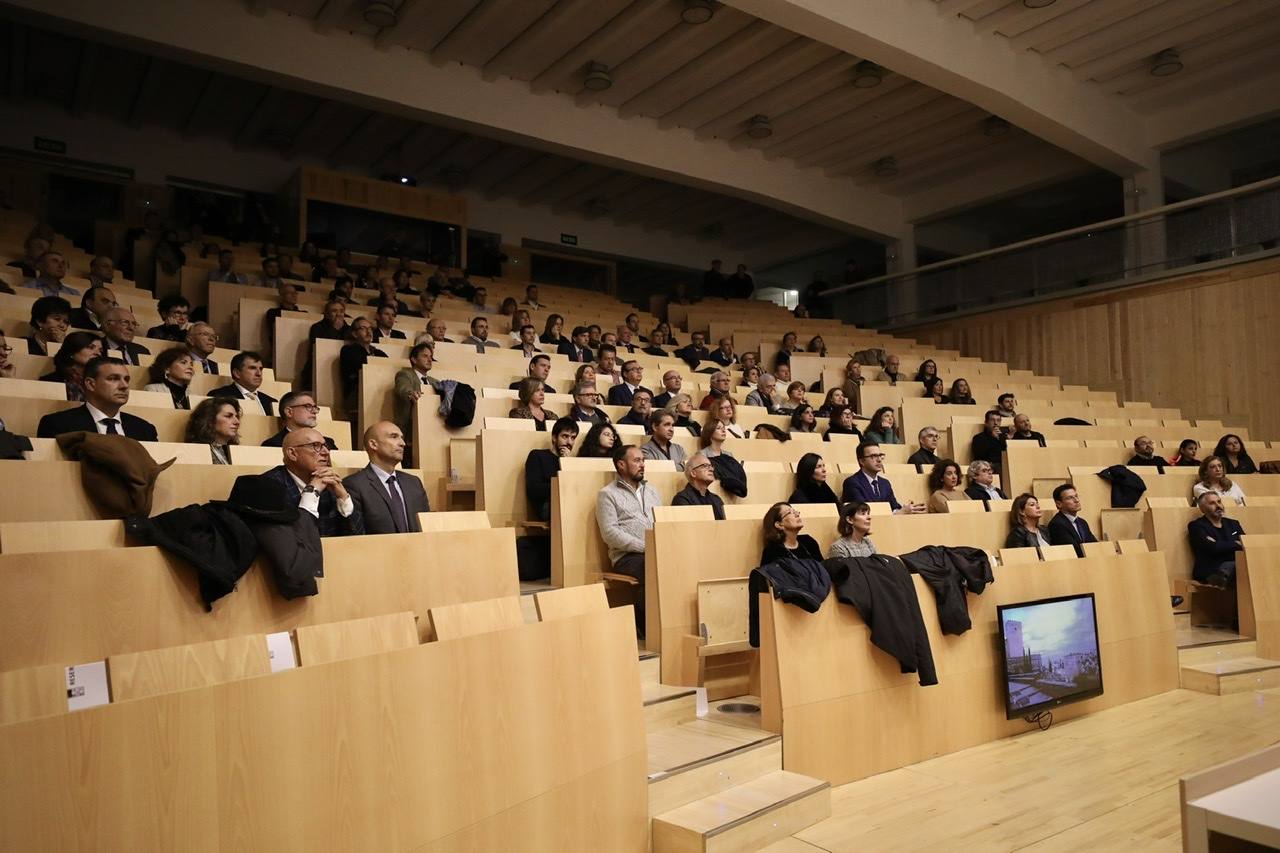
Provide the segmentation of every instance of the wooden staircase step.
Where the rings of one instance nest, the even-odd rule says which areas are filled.
[[[831,812],[830,785],[826,782],[787,771],[777,770],[755,779],[658,815],[653,820],[652,836],[654,853],[731,853],[753,851],[791,835],[829,816]]]
[[[648,738],[649,778],[649,813],[656,815],[781,769],[781,738],[774,734],[700,719],[651,733]]]
[[[1280,687],[1280,661],[1251,657],[1243,657],[1222,661],[1181,667],[1181,684],[1184,688],[1210,694],[1223,695]]]
[[[668,727],[695,720],[697,709],[697,688],[685,687],[673,687],[665,685],[641,683],[646,731],[653,732]]]
[[[1193,666],[1213,663],[1247,657],[1256,657],[1257,649],[1256,640],[1249,639],[1186,647],[1179,649],[1179,666]]]

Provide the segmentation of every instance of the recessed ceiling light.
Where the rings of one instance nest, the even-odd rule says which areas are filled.
[[[397,11],[393,5],[385,0],[368,0],[364,6],[362,17],[366,23],[379,28],[387,28],[395,25],[397,21]]]
[[[1045,8],[1052,5],[1057,1],[1055,0],[1022,0],[1022,4],[1029,9],[1036,9]]]
[[[768,117],[762,114],[758,114],[750,118],[748,122],[747,135],[753,139],[765,139],[772,135],[772,130],[770,121]]]
[[[1150,72],[1151,76],[1162,77],[1171,76],[1183,70],[1184,66],[1176,49],[1166,49],[1161,51],[1153,58]]]
[[[872,166],[874,174],[878,177],[885,178],[889,178],[897,176],[900,172],[894,156],[886,156],[874,162]]]
[[[984,120],[983,125],[983,134],[989,137],[999,137],[1007,135],[1011,128],[1009,122],[998,116],[993,115]]]
[[[855,88],[872,88],[879,85],[885,75],[885,70],[872,61],[864,60],[855,65],[853,83]]]
[[[590,62],[588,64],[584,84],[586,88],[592,91],[605,91],[612,86],[612,78],[608,67],[602,63]]]
[[[714,16],[714,5],[712,0],[685,0],[681,16],[682,20],[686,23],[695,25],[707,23]]]

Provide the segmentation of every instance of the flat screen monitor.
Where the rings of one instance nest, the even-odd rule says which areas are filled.
[[[1094,595],[1089,593],[998,606],[998,617],[1003,655],[1003,676],[1007,718],[1029,717],[1040,711],[1101,695],[1103,687]]]

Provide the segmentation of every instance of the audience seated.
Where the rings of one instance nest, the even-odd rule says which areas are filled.
[[[205,444],[210,448],[212,465],[233,465],[231,447],[239,443],[239,431],[242,415],[239,400],[232,398],[211,398],[199,403],[194,409],[186,427],[184,441],[188,443]]]
[[[146,334],[146,338],[164,340],[181,343],[186,340],[190,311],[190,303],[186,298],[180,295],[170,295],[159,300],[158,309],[162,320],[161,324],[150,328]]]
[[[41,438],[54,438],[63,433],[83,431],[95,431],[100,434],[120,434],[142,441],[157,441],[157,433],[154,425],[141,418],[119,410],[128,402],[130,390],[128,365],[118,358],[94,357],[84,365],[82,382],[84,405],[76,408],[45,414],[38,423],[37,436]]]
[[[1210,455],[1200,464],[1197,482],[1192,486],[1192,500],[1194,501],[1201,495],[1207,492],[1213,492],[1225,500],[1230,499],[1237,505],[1244,505],[1247,498],[1238,483],[1234,482],[1227,476],[1224,462],[1220,457]]]
[[[532,310],[540,310],[542,306],[538,300],[538,286],[535,284],[531,284],[526,287],[525,300],[520,304],[527,307]]]
[[[1228,589],[1236,584],[1236,553],[1244,549],[1240,538],[1246,533],[1238,521],[1225,516],[1225,506],[1220,494],[1207,490],[1198,496],[1196,504],[1202,516],[1189,522],[1187,527],[1188,537],[1194,557],[1192,575],[1197,582]]]
[[[188,352],[182,348],[172,348],[162,351],[148,368],[149,376],[152,381],[144,387],[144,391],[159,392],[168,392],[176,409],[187,410],[191,408],[188,392],[190,384],[195,374],[194,362]]]
[[[553,423],[558,417],[555,413],[544,409],[545,394],[542,383],[537,378],[527,377],[518,384],[518,405],[509,411],[508,417],[516,419],[527,419],[532,420],[536,431],[546,431],[548,419]]]
[[[552,394],[556,393],[555,389],[546,382],[550,372],[551,364],[550,356],[539,352],[530,359],[527,370],[528,378],[537,379],[542,385],[545,394]],[[509,390],[518,390],[524,380],[518,380],[509,384]]]
[[[757,365],[752,365],[743,369],[740,387],[754,389],[759,383],[762,372]]]
[[[551,431],[551,449],[534,449],[527,455],[525,465],[525,489],[530,511],[530,517],[537,521],[551,521],[551,481],[559,471],[561,458],[571,456],[573,447],[579,433],[579,426],[571,418],[561,417],[553,425]]]
[[[370,534],[422,532],[418,514],[431,511],[421,479],[396,468],[404,462],[406,441],[399,427],[390,421],[380,421],[367,428],[362,439],[370,464],[342,481],[354,504],[357,515],[363,520],[364,532]]]
[[[1003,546],[1007,548],[1033,547],[1042,548],[1050,545],[1049,530],[1040,524],[1043,513],[1035,496],[1029,493],[1022,493],[1015,498],[1011,510],[1011,528]]]
[[[1002,465],[1002,455],[1007,447],[1007,433],[1001,428],[1001,419],[999,413],[994,410],[988,410],[985,415],[983,431],[974,436],[971,443],[971,454],[974,460],[986,461],[991,467],[993,472],[1000,473]]]
[[[637,361],[629,360],[623,363],[621,370],[622,382],[609,388],[607,400],[610,405],[627,406],[631,405],[633,396],[638,390],[643,388],[643,368]]]
[[[762,566],[772,562],[790,557],[799,557],[822,561],[823,557],[822,549],[812,537],[802,532],[804,525],[800,511],[789,503],[781,502],[772,505],[766,513],[763,520],[763,532],[765,544],[762,551],[760,562]]]
[[[947,396],[947,402],[951,404],[964,405],[975,405],[976,403],[970,392],[968,381],[962,378],[957,378],[952,384],[949,392]]]
[[[221,249],[218,255],[218,268],[210,272],[208,282],[221,282],[244,285],[248,283],[247,276],[234,270],[235,254],[231,249]]]
[[[1072,545],[1078,557],[1084,557],[1083,544],[1097,542],[1085,519],[1079,517],[1081,503],[1076,489],[1068,482],[1056,487],[1053,491],[1053,497],[1057,513],[1048,525],[1049,540],[1051,545]]]
[[[657,408],[665,408],[673,396],[681,392],[683,380],[681,374],[675,370],[668,370],[662,375],[663,391],[653,398],[653,405]]]
[[[716,350],[710,352],[706,359],[726,368],[738,362],[738,358],[734,352],[733,341],[731,337],[726,336],[719,339]]]
[[[363,518],[341,479],[330,465],[330,450],[327,439],[312,427],[304,427],[288,432],[283,439],[283,464],[264,472],[265,476],[275,479],[285,487],[287,500],[317,519],[320,537],[360,535],[365,532]]]
[[[1166,460],[1154,454],[1154,442],[1149,436],[1141,435],[1134,440],[1133,445],[1135,453],[1125,464],[1130,467],[1141,466],[1153,466],[1161,469],[1167,464]]]
[[[65,257],[58,251],[51,250],[45,252],[39,259],[36,265],[36,276],[24,282],[25,287],[36,289],[44,296],[56,296],[61,297],[80,296],[79,291],[64,284],[62,280],[67,275],[67,263]]]
[[[106,287],[94,287],[87,290],[81,300],[81,308],[71,311],[70,322],[73,328],[95,331],[101,331],[103,322],[108,311],[117,306],[116,296],[112,290]]]
[[[776,377],[772,374],[766,372],[760,374],[759,381],[756,389],[747,394],[746,401],[747,405],[763,407],[771,414],[776,411],[776,401],[774,395],[776,384]]]
[[[730,396],[731,382],[729,374],[723,371],[717,371],[711,375],[709,393],[703,398],[698,407],[702,410],[709,410],[715,401]]]
[[[608,415],[597,407],[600,403],[600,395],[593,384],[581,384],[574,387],[573,392],[574,404],[569,415],[576,421],[594,424],[605,423],[609,421]]]
[[[600,533],[607,547],[612,572],[628,576],[637,580],[639,588],[635,597],[636,632],[641,633],[644,627],[645,547],[646,531],[653,528],[653,511],[661,502],[657,491],[644,480],[645,455],[633,445],[618,445],[612,453],[616,478],[597,493],[596,518]]]
[[[939,460],[936,452],[940,439],[940,434],[937,428],[932,426],[928,426],[921,429],[918,434],[919,449],[907,458],[908,463],[920,466],[932,466],[938,464]]]
[[[1243,441],[1237,434],[1226,434],[1217,443],[1213,455],[1221,459],[1225,467],[1225,473],[1229,475],[1258,473],[1257,467],[1245,448]]]
[[[13,347],[7,343],[2,331],[0,331],[0,378],[12,378],[16,375],[17,367],[10,359],[13,352]],[[4,429],[0,427],[0,433]]]
[[[862,408],[861,397],[861,388],[866,383],[861,368],[861,362],[856,359],[852,358],[846,362],[843,381],[839,388],[843,391],[847,404],[853,407],[856,413],[860,413]]]
[[[1176,467],[1199,467],[1200,461],[1197,457],[1199,446],[1198,442],[1193,439],[1184,439],[1180,443],[1177,453],[1174,457],[1169,460],[1169,464]]]
[[[793,412],[802,405],[807,405],[806,388],[803,382],[793,381],[787,385],[785,398],[775,406],[777,412],[788,414]]]
[[[1017,400],[1015,395],[1006,391],[998,396],[997,401],[997,405],[995,409],[1003,418],[1007,417],[1012,418],[1016,417]]]
[[[562,332],[564,321],[563,317],[559,314],[553,313],[547,317],[543,333],[539,338],[540,342],[558,349],[562,343],[565,344],[570,343],[569,339],[563,336]]]
[[[428,321],[426,329],[435,343],[454,343],[451,339],[447,337],[447,329],[446,322],[441,318],[433,318]]]
[[[394,328],[398,313],[396,306],[391,303],[385,302],[380,304],[376,312],[375,319],[376,319],[373,339],[375,343],[383,339],[398,340],[406,339],[405,333]]]
[[[597,377],[594,364],[579,364],[574,375],[574,385],[589,384],[596,387]]]
[[[840,508],[840,518],[836,527],[842,536],[834,542],[829,550],[829,559],[840,559],[872,556],[877,553],[874,543],[869,539],[872,523],[871,507],[866,502],[844,503]]]
[[[639,449],[644,458],[658,460],[669,460],[673,462],[677,471],[685,471],[686,452],[682,446],[673,441],[675,426],[675,415],[668,409],[652,412],[650,419],[651,429],[650,439]]]
[[[233,381],[226,385],[215,387],[209,391],[209,396],[235,398],[243,401],[245,411],[252,414],[274,415],[275,398],[260,390],[263,381],[264,371],[263,362],[259,353],[251,351],[243,351],[232,358],[230,370]]]
[[[967,475],[968,485],[964,493],[972,499],[985,501],[994,500],[1004,500],[1008,498],[1003,491],[994,485],[995,473],[990,463],[984,460],[975,459],[969,466]]]
[[[902,513],[908,514],[925,512],[926,508],[911,501],[901,504],[895,496],[891,482],[882,476],[885,455],[881,450],[879,444],[869,439],[858,445],[856,456],[861,470],[845,478],[841,499],[842,503],[859,502],[887,502],[895,514]]]
[[[417,401],[423,395],[423,386],[428,386],[435,390],[439,390],[440,380],[429,375],[433,366],[434,344],[427,342],[414,344],[409,354],[409,366],[398,370],[394,377],[393,388],[394,421],[405,437],[412,436],[412,416]],[[412,445],[412,440],[406,439]]]
[[[831,435],[855,435],[861,442],[862,434],[856,426],[854,420],[855,414],[853,408],[847,405],[840,405],[832,408],[829,418],[827,429],[824,434],[824,440],[829,441]]]
[[[923,383],[932,378],[938,376],[938,372],[936,362],[932,359],[925,359],[920,365],[914,378],[915,381]]]
[[[948,404],[950,401],[945,392],[945,385],[941,377],[933,376],[923,382],[923,397],[930,398],[937,404]]]
[[[688,482],[686,486],[673,497],[672,505],[704,505],[711,506],[715,520],[725,519],[723,499],[708,490],[716,478],[715,468],[709,458],[700,451],[687,459],[685,471]]]
[[[188,350],[203,373],[217,376],[220,372],[219,365],[212,357],[219,341],[219,336],[208,323],[194,323],[188,330],[186,339]]]
[[[1026,414],[1015,414],[1012,432],[1008,436],[1008,440],[1025,440],[1036,441],[1041,447],[1045,446],[1045,438],[1043,434],[1033,430],[1030,416]]]
[[[497,342],[489,339],[489,329],[487,317],[477,316],[472,319],[470,325],[470,334],[459,342],[472,345],[481,353],[485,347],[500,347]]]
[[[26,237],[24,241],[23,256],[7,263],[6,266],[16,268],[20,270],[24,278],[33,279],[39,274],[38,266],[40,259],[51,247],[50,241],[33,232]]]
[[[692,398],[687,394],[681,393],[674,396],[663,410],[672,415],[677,428],[684,428],[697,438],[701,433],[701,424],[692,419],[693,405]]]
[[[638,343],[647,343],[648,339],[640,333],[639,316],[634,313],[629,313],[624,319],[624,326],[630,333],[629,340]],[[620,338],[622,335],[622,330],[620,327],[619,332]]]
[[[674,351],[673,355],[685,362],[693,369],[697,369],[699,363],[710,359],[711,351],[705,346],[705,335],[700,331],[692,331],[690,335],[690,343]]]
[[[850,405],[842,387],[837,386],[828,390],[821,405],[815,410],[815,415],[820,418],[830,418],[833,409],[846,407]]]
[[[636,388],[631,400],[631,407],[627,414],[618,419],[617,423],[621,424],[642,426],[647,434],[652,429],[649,420],[652,410],[652,399],[651,392],[644,388]]]
[[[557,348],[558,353],[566,356],[571,363],[590,363],[594,357],[592,351],[587,347],[589,335],[587,327],[583,326],[577,326],[572,329],[571,338],[567,341],[562,341]]]
[[[542,351],[537,347],[537,336],[535,327],[525,321],[518,328],[519,330],[518,335],[519,339],[517,343],[509,348],[515,350],[520,350],[526,358],[531,358]]]
[[[961,471],[959,464],[950,459],[945,459],[934,465],[928,476],[928,486],[931,493],[927,505],[928,511],[935,513],[947,512],[947,502],[955,500],[968,500],[972,499],[968,492],[960,489]]]
[[[577,456],[583,458],[611,458],[613,449],[623,443],[613,425],[607,422],[593,425],[584,437],[579,449]]]
[[[807,403],[802,403],[791,412],[789,429],[791,433],[813,433],[817,432],[816,415],[812,406]]]
[[[788,501],[793,504],[838,504],[839,500],[828,483],[828,469],[822,456],[811,452],[803,454],[796,465],[796,487]]]
[[[31,306],[29,324],[33,332],[25,339],[27,354],[35,356],[48,356],[50,343],[61,343],[69,332],[70,303],[60,297],[47,297],[43,296],[34,300]]]
[[[886,406],[878,409],[873,413],[868,426],[864,433],[865,440],[874,444],[897,445],[903,444],[903,440],[897,431],[895,411],[891,408]]]
[[[708,425],[715,421],[721,421],[724,425],[728,436],[739,438],[746,438],[746,432],[736,422],[737,405],[731,396],[727,395],[714,402],[710,407]]]
[[[53,358],[54,371],[39,377],[40,381],[62,382],[65,387],[67,400],[76,401],[84,401],[83,380],[83,369],[89,361],[102,356],[102,338],[95,333],[84,331],[73,331],[65,337],[60,348]]]
[[[886,381],[891,385],[897,385],[899,381],[904,380],[905,376],[900,371],[900,358],[896,355],[887,355],[879,378],[880,381]]]
[[[314,430],[316,426],[320,407],[315,404],[314,394],[307,390],[297,390],[285,394],[279,402],[279,415],[282,426],[280,431],[262,442],[262,446],[282,447],[285,439],[289,433],[302,429]],[[324,440],[330,450],[336,450],[336,444],[331,438],[325,437]]]
[[[666,343],[666,336],[661,328],[655,328],[650,334],[648,341],[648,345],[642,349],[642,352],[655,357],[665,357],[670,354],[664,347]]]
[[[596,363],[595,368],[598,376],[608,379],[611,385],[616,386],[624,381],[621,368],[617,360],[617,349],[613,344],[600,342],[595,349],[596,357]]]
[[[139,356],[150,354],[150,349],[133,341],[139,324],[131,311],[124,307],[114,307],[107,312],[103,324],[103,344],[104,356],[119,358],[131,366],[137,366],[140,362]]]

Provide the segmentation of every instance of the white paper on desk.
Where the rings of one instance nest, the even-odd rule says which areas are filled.
[[[109,704],[110,700],[105,660],[66,667],[66,680],[68,711],[74,711]]]
[[[266,635],[266,639],[271,671],[276,672],[297,667],[297,663],[294,648],[289,632],[285,631]]]

